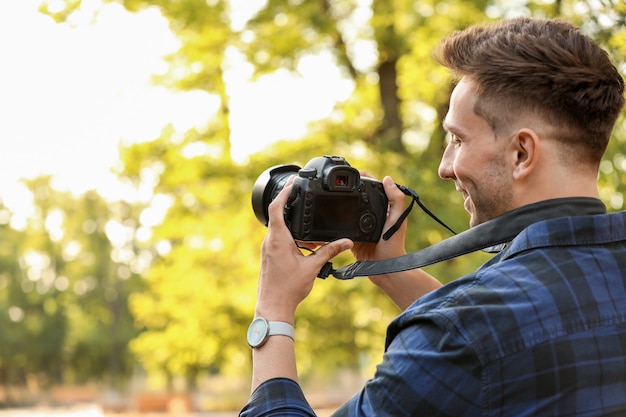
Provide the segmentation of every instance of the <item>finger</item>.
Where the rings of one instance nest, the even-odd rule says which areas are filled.
[[[316,263],[318,263],[320,268],[327,262],[331,259],[343,252],[352,248],[354,244],[350,239],[343,238],[335,241],[330,242],[321,247],[315,252],[315,256],[310,256],[306,259],[314,259]]]
[[[393,180],[390,176],[386,176],[383,180],[383,184],[385,192],[389,201],[389,209],[388,218],[394,221],[398,219],[406,208],[406,199],[404,193],[398,188]]]
[[[288,180],[283,188],[272,202],[268,205],[268,226],[273,223],[276,225],[280,224],[285,225],[284,218],[284,208],[291,192],[294,176],[291,176]]]

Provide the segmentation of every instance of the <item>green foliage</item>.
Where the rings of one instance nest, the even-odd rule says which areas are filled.
[[[478,22],[521,13],[542,16],[564,15],[601,40],[623,68],[626,46],[624,2],[589,2],[574,0],[516,2],[515,9],[503,0],[455,0],[445,1],[269,0],[243,29],[230,25],[230,2],[219,0],[118,0],[130,11],[157,6],[182,44],[170,58],[170,71],[158,81],[178,89],[202,89],[221,98],[221,106],[202,129],[179,133],[168,127],[153,141],[122,148],[120,178],[137,187],[150,189],[152,198],[146,207],[110,206],[92,193],[77,201],[59,194],[61,204],[38,196],[39,213],[27,232],[17,232],[2,224],[4,239],[0,240],[0,304],[5,310],[17,305],[25,315],[20,324],[0,316],[4,336],[0,348],[0,365],[33,372],[52,363],[67,363],[77,377],[104,373],[98,366],[114,348],[124,357],[119,366],[128,366],[124,343],[135,334],[126,307],[131,309],[135,325],[143,331],[129,344],[136,358],[150,372],[186,377],[193,389],[198,375],[217,373],[248,374],[250,352],[243,338],[254,309],[259,249],[265,231],[250,209],[250,192],[257,175],[270,166],[282,163],[305,164],[311,157],[335,153],[380,179],[385,174],[416,190],[424,203],[457,231],[466,229],[468,220],[454,186],[437,178],[437,168],[445,138],[439,124],[446,112],[451,85],[448,75],[430,57],[441,36]],[[228,55],[236,52],[244,55],[257,77],[281,70],[298,73],[300,60],[309,54],[330,53],[345,77],[353,83],[352,96],[337,105],[329,117],[312,124],[302,140],[276,142],[239,165],[230,158]],[[342,283],[331,278],[317,283],[309,299],[300,307],[297,320],[298,360],[303,376],[343,367],[368,369],[380,359],[385,327],[398,311],[365,279]],[[612,210],[622,209],[626,174],[626,130],[621,120],[602,166],[600,194]],[[15,246],[25,253],[45,254],[56,276],[66,276],[72,289],[83,286],[90,289],[80,294],[57,290],[49,292],[26,291],[24,285],[35,285],[12,253]],[[106,235],[106,224],[118,225],[134,237],[121,245],[131,262],[144,252],[154,258],[140,283],[134,273],[122,281],[116,271],[129,263],[111,260],[111,242]],[[416,208],[410,218],[408,250],[417,250],[450,235]],[[480,253],[427,268],[446,283],[476,268],[490,256]],[[42,228],[48,214],[59,209],[73,234],[54,241]],[[53,16],[61,21],[80,5],[80,1],[66,0],[66,9]],[[44,185],[30,184],[35,196],[58,194]],[[72,258],[64,255],[72,241],[81,248]],[[363,44],[371,48],[371,56],[359,60]],[[46,340],[40,347],[27,345],[25,340]],[[335,266],[351,262],[347,256],[335,260]],[[139,232],[149,230],[148,238],[138,239]],[[50,361],[56,354],[62,362]]]
[[[133,368],[133,361],[127,346],[129,341],[137,335],[126,302],[129,294],[140,289],[142,285],[138,274],[132,272],[133,249],[128,241],[125,246],[113,244],[106,235],[107,228],[115,221],[127,221],[135,215],[127,209],[125,215],[118,217],[119,212],[94,192],[78,197],[56,191],[50,185],[49,178],[43,177],[26,183],[33,196],[35,213],[24,227],[16,230],[9,226],[13,214],[2,207],[2,238],[0,242],[0,305],[5,314],[1,315],[2,341],[0,349],[0,372],[8,376],[3,383],[14,385],[24,384],[28,375],[43,388],[51,384],[84,382],[95,378],[106,381],[112,386],[119,386],[127,380]],[[129,251],[127,259],[122,259],[120,251]]]

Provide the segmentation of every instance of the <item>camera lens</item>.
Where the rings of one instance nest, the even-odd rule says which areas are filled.
[[[278,165],[267,169],[260,175],[253,186],[252,195],[252,205],[256,218],[267,227],[269,220],[268,207],[271,202],[283,188],[289,177],[297,173],[300,167],[295,165]]]

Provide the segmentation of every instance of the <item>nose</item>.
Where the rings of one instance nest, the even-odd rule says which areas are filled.
[[[440,178],[445,179],[454,179],[453,161],[454,161],[452,145],[448,144],[445,149],[438,169],[438,174]]]

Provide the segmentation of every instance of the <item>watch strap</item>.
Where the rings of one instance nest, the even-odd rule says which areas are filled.
[[[275,321],[268,321],[269,329],[268,336],[281,335],[286,336],[294,340],[294,327],[290,324],[285,322]]]

